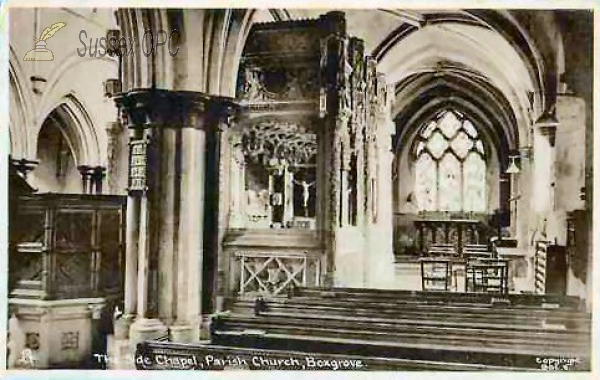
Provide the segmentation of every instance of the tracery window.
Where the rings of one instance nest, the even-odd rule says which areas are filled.
[[[484,146],[474,125],[459,112],[452,110],[445,110],[435,119],[425,124],[418,135],[414,145],[415,161],[415,192],[418,211],[479,212],[486,212],[486,159]]]

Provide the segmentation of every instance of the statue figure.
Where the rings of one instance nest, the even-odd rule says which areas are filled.
[[[288,74],[288,79],[289,79],[286,87],[285,96],[289,99],[299,99],[304,97],[299,79],[296,75]]]
[[[264,100],[265,90],[260,73],[257,71],[246,68],[246,82],[244,88],[244,92],[248,100],[252,101],[255,100]]]
[[[257,197],[259,202],[261,212],[266,215],[268,211],[270,204],[270,200],[269,191],[266,189],[261,189],[258,193]]]
[[[309,183],[304,180],[300,181],[295,181],[294,179],[293,183],[302,187],[302,193],[303,207],[305,212],[305,216],[308,216],[308,204],[310,196],[310,192],[309,190],[315,183],[315,181]]]

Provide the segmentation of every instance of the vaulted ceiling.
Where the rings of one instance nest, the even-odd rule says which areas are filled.
[[[378,70],[386,74],[387,81],[395,86],[396,100],[392,116],[396,119],[398,144],[402,142],[403,129],[410,129],[444,106],[450,105],[460,108],[490,127],[488,132],[505,150],[528,144],[531,124],[545,111],[552,111],[559,85],[559,81],[565,70],[565,60],[561,14],[551,10],[447,10],[352,9],[345,10],[348,34],[364,39],[366,51],[378,60]],[[291,10],[266,11],[263,16],[277,20],[315,18],[329,11],[325,9]]]

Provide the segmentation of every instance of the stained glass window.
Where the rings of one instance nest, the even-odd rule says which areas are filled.
[[[415,158],[415,193],[419,211],[486,212],[486,167],[484,146],[474,125],[457,112],[448,110],[441,113],[435,120],[427,122],[423,127],[417,138],[414,150]]]

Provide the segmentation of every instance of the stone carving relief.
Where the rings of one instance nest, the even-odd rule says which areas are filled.
[[[289,121],[272,118],[259,120],[249,124],[241,125],[230,131],[229,144],[231,148],[231,186],[230,219],[235,226],[249,228],[299,228],[303,221],[309,223],[306,228],[313,229],[316,205],[315,196],[315,169],[317,149],[317,136],[309,126],[311,120],[303,118],[293,121]]]
[[[318,85],[317,68],[308,66],[288,66],[286,67],[247,67],[243,70],[243,74],[239,96],[242,101],[253,102],[281,101],[283,102],[309,100],[317,99],[319,91]]]
[[[303,126],[298,124],[276,121],[267,121],[252,125],[252,126],[243,130],[241,134],[241,142],[242,152],[245,158],[268,165],[273,160],[285,159],[289,165],[295,165],[309,162],[315,158],[317,147],[317,142],[316,135]]]
[[[27,332],[25,335],[25,347],[30,349],[33,350],[38,350],[40,347],[40,334],[36,332]]]
[[[79,345],[79,332],[63,332],[61,338],[61,350],[77,349]]]
[[[239,251],[234,253],[239,260],[239,294],[273,296],[284,293],[291,287],[304,286],[318,286],[320,282],[320,262],[319,258],[307,252],[279,253],[260,251]]]

